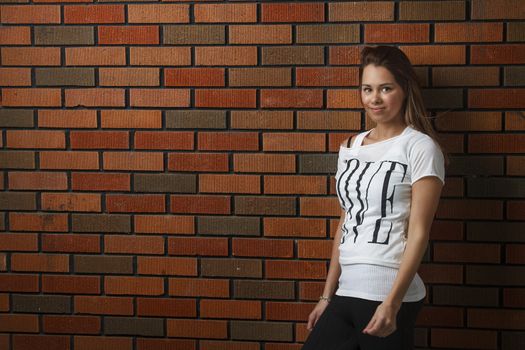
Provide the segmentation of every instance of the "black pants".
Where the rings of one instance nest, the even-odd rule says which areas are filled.
[[[380,337],[363,334],[362,331],[370,321],[376,309],[380,302],[334,295],[332,300],[318,320],[314,328],[303,346],[302,350],[413,350],[414,328],[417,316],[423,304],[423,301],[403,303],[397,315],[397,331],[386,337]]]

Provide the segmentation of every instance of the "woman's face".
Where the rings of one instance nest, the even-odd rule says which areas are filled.
[[[395,80],[394,76],[385,67],[369,64],[364,69],[362,74],[361,95],[361,100],[367,114],[375,123],[403,123],[402,109],[405,97],[405,94],[402,88]]]

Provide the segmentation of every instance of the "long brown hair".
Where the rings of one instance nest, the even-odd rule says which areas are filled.
[[[415,129],[428,135],[439,145],[437,135],[431,123],[430,118],[426,111],[420,87],[417,81],[417,77],[410,61],[406,55],[398,48],[394,46],[365,46],[361,52],[361,63],[359,71],[359,82],[361,86],[363,69],[370,64],[386,68],[394,77],[396,81],[402,88],[406,97],[402,109],[405,123],[415,128]]]

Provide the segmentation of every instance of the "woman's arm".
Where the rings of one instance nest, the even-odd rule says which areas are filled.
[[[434,216],[437,209],[443,184],[436,176],[428,176],[417,181],[413,184],[412,189],[411,210],[409,219],[407,243],[400,267],[393,285],[389,294],[384,302],[379,306],[371,320],[363,332],[371,335],[382,336],[387,336],[396,330],[396,315],[401,305],[403,299],[419,267],[422,258],[428,245],[429,233]]]

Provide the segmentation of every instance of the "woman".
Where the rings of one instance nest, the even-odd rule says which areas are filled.
[[[307,327],[311,332],[302,350],[353,350],[412,349],[415,320],[425,298],[425,287],[416,272],[427,246],[430,227],[437,207],[444,180],[444,157],[436,141],[435,134],[427,117],[414,71],[409,60],[401,50],[388,46],[364,47],[361,56],[360,79],[361,101],[367,115],[377,125],[372,129],[359,134],[344,142],[340,147],[336,180],[337,195],[342,208],[341,217],[334,240],[330,265],[324,290],[319,302],[309,316]]]

